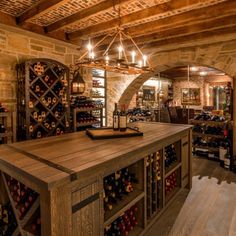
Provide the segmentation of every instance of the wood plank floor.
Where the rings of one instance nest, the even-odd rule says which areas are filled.
[[[170,206],[162,216],[151,228],[145,235],[150,236],[236,236],[236,174],[225,170],[219,166],[219,163],[203,159],[194,158],[193,165],[193,186],[190,192],[185,190],[179,194],[177,198]]]

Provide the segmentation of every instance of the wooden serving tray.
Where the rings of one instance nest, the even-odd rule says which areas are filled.
[[[114,131],[113,128],[92,128],[90,129],[86,129],[86,134],[93,139],[105,139],[118,138],[122,138],[138,136],[143,136],[143,132],[140,131],[136,129],[129,128],[128,127],[126,131]]]

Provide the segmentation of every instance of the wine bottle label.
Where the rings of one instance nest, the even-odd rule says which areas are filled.
[[[118,129],[119,127],[119,116],[118,115],[114,115],[113,118],[113,127],[114,129]]]
[[[33,132],[33,126],[31,124],[29,127],[29,132]]]
[[[125,116],[120,116],[120,128],[127,128],[127,117]]]
[[[43,110],[41,113],[42,118],[45,118],[46,116],[46,114]]]
[[[33,108],[34,106],[33,107],[33,102],[31,101],[29,101],[29,108]]]
[[[221,148],[219,148],[219,159],[222,161],[224,161],[225,154],[227,153],[227,149]]]

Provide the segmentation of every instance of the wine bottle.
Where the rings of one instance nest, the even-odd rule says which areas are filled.
[[[126,131],[127,127],[127,115],[125,109],[125,105],[123,105],[119,116],[119,123],[120,131]]]
[[[230,156],[230,151],[228,147],[227,150],[227,151],[224,158],[224,168],[228,170],[230,169],[230,161],[231,157]]]
[[[117,107],[117,103],[115,103],[115,110],[113,112],[113,130],[115,131],[119,130],[119,113]]]

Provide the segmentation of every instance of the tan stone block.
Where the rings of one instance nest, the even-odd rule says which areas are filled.
[[[39,51],[43,51],[43,48],[40,46],[34,45],[30,45],[30,47],[32,50]]]
[[[30,39],[30,43],[36,45],[43,47],[52,48],[53,48],[53,44],[48,42],[34,39]]]
[[[73,64],[73,55],[71,54],[66,54],[65,57],[65,64],[69,65]]]
[[[235,41],[228,43],[226,43],[222,46],[221,51],[231,51],[229,52],[234,51],[236,51],[236,39]]]
[[[9,49],[16,51],[16,52],[20,52],[29,53],[29,39],[18,34],[8,34],[8,45]]]
[[[60,46],[59,45],[55,45],[55,51],[61,53],[66,53],[66,47]]]

